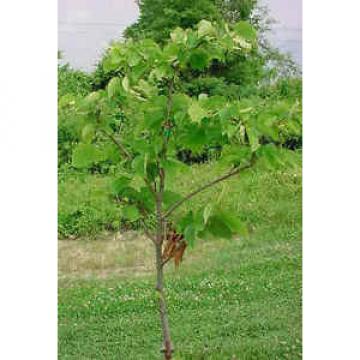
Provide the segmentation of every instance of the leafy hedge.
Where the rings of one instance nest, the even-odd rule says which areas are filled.
[[[109,195],[109,190],[111,178],[97,175],[81,174],[77,174],[68,176],[64,176],[59,183],[58,190],[59,194],[58,213],[58,231],[61,238],[84,236],[94,236],[98,233],[107,230],[114,230],[118,229],[120,224],[119,207]],[[63,174],[59,174],[60,179]]]

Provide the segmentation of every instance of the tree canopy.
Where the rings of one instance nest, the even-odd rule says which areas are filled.
[[[180,79],[187,74],[205,72],[216,63],[221,64],[236,53],[247,54],[256,44],[256,32],[250,24],[242,21],[232,25],[212,23],[202,19],[194,29],[177,28],[171,32],[169,39],[162,47],[151,39],[134,40],[130,39],[123,43],[114,44],[108,52],[103,63],[105,72],[116,72],[105,89],[90,93],[80,105],[82,115],[81,142],[73,153],[73,166],[80,168],[89,167],[99,161],[109,160],[120,164],[119,176],[113,186],[113,191],[123,206],[122,215],[130,221],[143,220],[156,211],[156,194],[160,193],[165,206],[165,217],[170,216],[183,200],[180,194],[167,191],[167,184],[178,171],[186,166],[177,159],[178,149],[185,148],[199,154],[211,145],[220,149],[218,165],[224,169],[224,177],[231,176],[252,165],[257,158],[263,157],[272,162],[276,161],[276,147],[271,144],[279,140],[281,129],[277,118],[271,116],[253,117],[254,105],[250,101],[230,100],[221,95],[211,96],[205,92],[191,97],[183,91]],[[235,232],[245,228],[232,215],[218,214],[208,207],[200,214],[189,213],[176,223],[191,243],[208,228],[216,236],[230,236]],[[125,130],[121,131],[121,123],[113,117],[114,109],[121,110],[128,122]],[[267,144],[261,145],[261,138],[267,138]],[[283,109],[274,109],[274,111],[288,111],[285,104]]]

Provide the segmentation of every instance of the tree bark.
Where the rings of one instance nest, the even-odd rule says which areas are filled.
[[[164,358],[167,360],[172,360],[172,355],[173,349],[171,339],[169,323],[168,318],[167,309],[164,291],[163,271],[162,258],[162,249],[160,245],[156,243],[155,249],[156,247],[156,264],[157,274],[156,291],[158,292],[159,304],[160,318],[163,336],[163,346],[162,352],[164,352]]]

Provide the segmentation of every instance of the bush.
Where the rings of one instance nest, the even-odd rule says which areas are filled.
[[[58,65],[58,96],[59,98],[65,95],[71,94],[77,96],[84,96],[91,92],[92,84],[92,76],[82,71],[72,69],[68,63],[64,65]]]
[[[85,174],[74,173],[70,175],[66,175],[59,173],[60,182],[58,188],[59,195],[58,216],[58,231],[61,238],[85,236],[93,237],[98,233],[107,230],[115,230],[119,228],[120,222],[120,211],[118,206],[109,195],[110,177],[107,177]]]
[[[78,70],[74,70],[67,64],[58,66],[58,163],[59,167],[71,161],[72,152],[74,145],[79,141],[78,126],[78,117],[76,105],[79,100],[90,93],[92,88],[92,76],[84,72]]]

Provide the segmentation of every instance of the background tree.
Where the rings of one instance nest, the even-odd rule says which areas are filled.
[[[122,217],[131,222],[140,222],[147,236],[154,243],[156,266],[156,289],[159,300],[159,309],[163,338],[165,359],[171,359],[173,350],[164,289],[164,268],[184,245],[193,245],[196,239],[216,237],[227,238],[246,232],[246,226],[237,217],[210,203],[199,210],[185,213],[181,210],[181,205],[198,194],[227,179],[236,175],[260,162],[274,165],[279,161],[277,155],[280,150],[276,147],[284,127],[293,120],[287,116],[280,120],[273,114],[285,109],[275,109],[267,116],[254,116],[256,103],[232,99],[228,97],[206,93],[190,94],[184,91],[183,79],[193,73],[202,74],[216,66],[221,66],[237,54],[248,55],[257,45],[256,32],[252,26],[243,21],[230,26],[222,23],[216,25],[203,19],[195,28],[185,30],[178,28],[171,32],[170,39],[160,46],[151,39],[128,40],[124,43],[115,43],[108,51],[102,65],[105,73],[115,74],[104,89],[89,94],[78,106],[81,119],[81,140],[73,154],[73,166],[79,169],[90,168],[99,161],[109,160],[114,164],[117,177],[112,186],[112,194],[121,207]],[[213,163],[223,174],[195,189],[191,189],[183,196],[168,189],[172,180],[186,165],[177,159],[178,149],[186,147],[195,153],[202,153],[209,145],[219,148],[219,160]],[[128,127],[121,127],[122,120],[114,119],[113,113],[116,109],[125,115]],[[150,226],[151,220],[155,220],[155,229]],[[266,144],[260,143],[262,138],[266,139]],[[169,246],[170,241],[174,243],[174,247]]]
[[[251,16],[257,4],[256,0],[200,0],[196,1],[186,0],[144,0],[139,2],[140,15],[138,21],[126,29],[124,33],[125,37],[135,39],[150,38],[160,44],[164,44],[172,31],[177,27],[194,28],[201,19],[211,21],[223,22],[250,21],[256,28],[260,28],[259,16]],[[184,90],[192,95],[197,95],[204,91],[213,95],[220,94],[235,98],[254,92],[259,82],[265,75],[265,57],[259,49],[255,47],[245,54],[239,53],[227,58],[226,63],[215,63],[200,74],[196,70],[186,76],[183,80]],[[104,74],[101,63],[95,74],[95,83],[98,88],[104,88],[113,74],[109,73]]]
[[[135,39],[150,38],[159,43],[165,44],[170,35],[171,31],[177,27],[192,28],[196,26],[201,19],[207,19],[210,21],[222,21],[222,15],[214,0],[200,0],[196,1],[186,0],[143,0],[139,2],[140,15],[137,22],[127,28],[124,33],[125,37]]]

